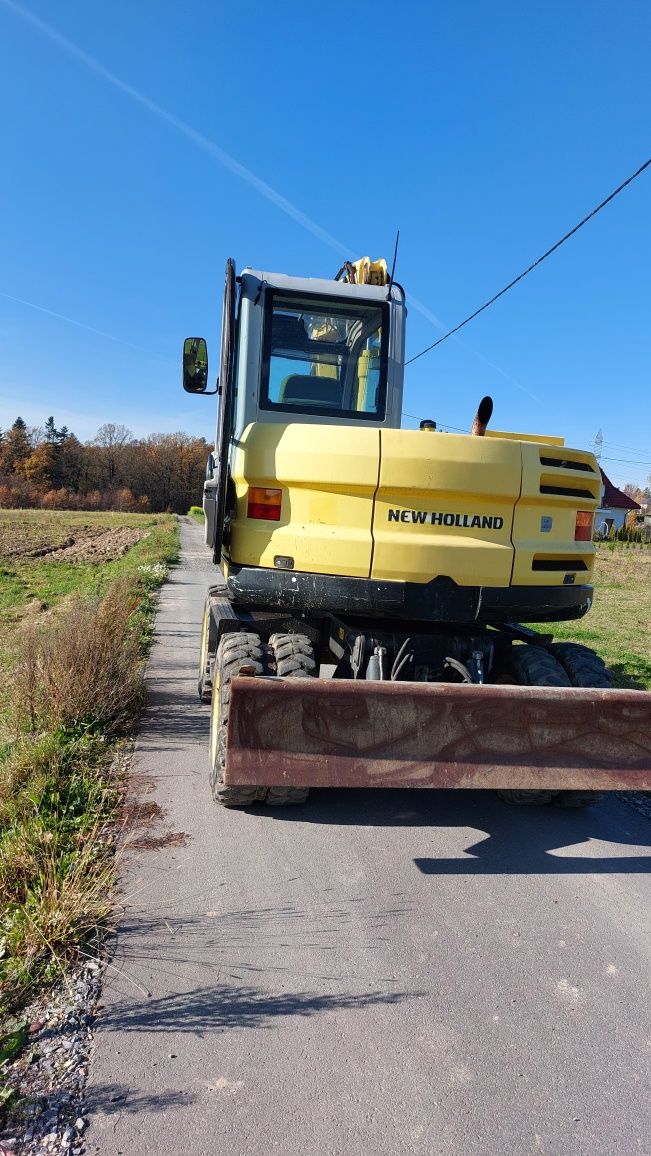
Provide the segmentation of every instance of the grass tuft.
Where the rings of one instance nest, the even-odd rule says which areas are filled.
[[[47,629],[33,622],[26,628],[21,660],[14,672],[13,710],[17,727],[33,734],[47,730],[80,735],[86,732],[101,732],[106,738],[128,733],[142,707],[144,695],[140,640],[131,618],[140,601],[126,580],[120,579],[112,584],[103,598],[73,598]]]

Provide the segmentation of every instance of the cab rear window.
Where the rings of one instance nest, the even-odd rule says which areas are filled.
[[[351,417],[380,421],[385,417],[386,399],[388,310],[384,304],[341,302],[269,292],[266,305],[264,345],[260,404],[263,409],[337,417]]]

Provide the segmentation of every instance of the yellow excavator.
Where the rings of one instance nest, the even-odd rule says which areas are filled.
[[[221,575],[207,593],[201,641],[199,695],[211,704],[210,781],[214,801],[225,806],[302,803],[311,786],[492,788],[510,802],[583,805],[607,789],[651,789],[651,694],[615,689],[603,661],[585,646],[554,641],[547,624],[582,617],[592,606],[593,523],[602,488],[594,455],[566,447],[562,438],[491,430],[492,400],[483,398],[468,434],[443,433],[426,417],[418,430],[401,430],[406,310],[404,292],[381,261],[347,262],[333,280],[299,278],[226,264],[219,377],[216,389],[208,391],[208,351],[204,338],[187,338],[183,352],[183,385],[187,392],[219,396],[215,451],[209,458],[203,498],[206,540]]]

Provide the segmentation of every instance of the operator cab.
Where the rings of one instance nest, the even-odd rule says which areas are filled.
[[[236,433],[253,421],[380,425],[400,427],[404,333],[404,299],[400,289],[311,279],[300,279],[246,270],[241,277],[239,357],[236,374]]]
[[[204,493],[207,545],[221,542],[228,500],[229,464],[246,431],[253,426],[323,425],[344,427],[400,429],[401,419],[406,308],[403,289],[388,277],[385,261],[371,262],[366,257],[355,264],[345,263],[346,280],[299,278],[249,269],[236,276],[233,260],[227,261],[223,310],[219,377],[215,390],[208,390],[208,353],[204,338],[187,338],[183,354],[183,387],[188,393],[219,394],[215,454],[209,460]]]
[[[250,423],[259,422],[325,424],[354,424],[400,428],[403,381],[405,301],[399,285],[358,284],[322,279],[299,278],[245,269],[231,288],[232,303],[225,302],[222,330],[222,365],[217,389],[224,407],[225,383],[230,394],[230,433],[237,438]],[[189,392],[207,393],[207,373],[193,375],[188,354],[200,339],[188,339],[184,351],[184,388]],[[207,362],[204,342],[200,349]],[[223,382],[225,369],[231,380]]]

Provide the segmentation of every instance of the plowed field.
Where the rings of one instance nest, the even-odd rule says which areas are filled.
[[[112,577],[153,563],[159,556],[160,543],[156,541],[161,532],[171,529],[176,519],[167,515],[154,515],[24,510],[0,510],[0,666],[11,658],[17,644],[21,623],[26,619],[52,611],[63,599],[76,592],[101,594]]]
[[[127,519],[143,516],[33,511],[0,511],[0,560],[39,559],[46,561],[109,561],[119,557],[148,533],[146,525],[122,524]],[[152,519],[143,518],[144,523]]]

